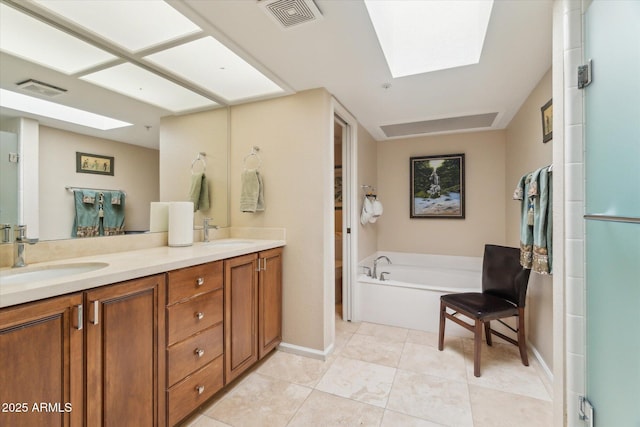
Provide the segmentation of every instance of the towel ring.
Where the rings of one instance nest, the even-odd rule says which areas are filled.
[[[247,160],[253,157],[253,158],[257,159],[259,165],[255,168],[256,170],[260,169],[261,165],[261,159],[258,153],[259,153],[260,149],[258,146],[254,146],[252,149],[251,153],[244,157],[243,161],[243,165],[246,170],[247,168]]]
[[[194,170],[195,165],[199,162],[203,163],[202,164],[202,172],[203,174],[206,170],[206,162],[205,158],[207,154],[203,152],[199,152],[197,156],[193,161],[191,164],[191,174],[194,175],[197,173]]]

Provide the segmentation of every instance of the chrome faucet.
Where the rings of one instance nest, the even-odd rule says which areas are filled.
[[[0,227],[2,231],[2,243],[9,243],[11,240],[10,236],[11,228],[11,224],[2,224]]]
[[[389,263],[387,264],[392,264],[391,260],[386,256],[383,255],[378,257],[374,260],[373,267],[372,278],[377,279],[377,265],[379,260],[383,259],[387,261]]]
[[[26,225],[16,225],[15,230],[14,255],[14,268],[20,267],[24,267],[27,265],[25,261],[25,243],[32,245],[38,242],[38,239],[30,239],[26,237]]]
[[[216,231],[219,227],[217,225],[213,225],[209,223],[212,219],[213,218],[204,218],[203,227],[204,234],[203,239],[204,242],[209,242],[209,230],[212,229],[216,229]]]

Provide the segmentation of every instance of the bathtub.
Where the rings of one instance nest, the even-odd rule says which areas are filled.
[[[438,333],[440,296],[448,293],[471,292],[481,292],[482,257],[472,257],[414,254],[395,252],[380,252],[360,263],[360,267],[366,266],[372,268],[375,257],[384,255],[390,258],[393,264],[389,265],[382,259],[378,264],[377,273],[388,272],[383,281],[360,274],[358,278],[358,296],[359,320],[368,322]],[[446,329],[447,335],[472,336],[468,331],[452,322],[447,322]]]

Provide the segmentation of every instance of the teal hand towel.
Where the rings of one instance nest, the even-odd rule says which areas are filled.
[[[103,209],[104,213],[103,222],[103,233],[105,236],[125,234],[125,194],[119,191],[114,192],[104,192],[104,196]],[[120,202],[115,204],[114,201]]]
[[[257,170],[254,169],[244,170],[241,177],[241,185],[240,208],[242,212],[254,213],[258,211],[264,211],[264,198],[262,178]]]
[[[198,210],[208,210],[210,206],[208,184],[204,173],[201,173],[192,175],[191,179],[191,183],[189,193],[189,201],[193,202],[194,212]]]
[[[95,192],[91,195],[87,194],[85,196],[85,192],[77,189],[74,193],[75,216],[71,235],[74,237],[91,237],[99,235],[99,224],[100,220],[98,207],[96,203]],[[93,202],[89,204],[89,199],[93,198]]]

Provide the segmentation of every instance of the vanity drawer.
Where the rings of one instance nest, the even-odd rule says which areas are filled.
[[[182,379],[189,374],[199,369],[223,353],[223,328],[222,323],[220,323],[168,348],[168,384],[171,386]]]
[[[167,293],[169,305],[202,293],[211,291],[223,288],[223,262],[219,261],[186,268],[169,272],[169,284]]]
[[[223,290],[220,289],[216,291],[207,293],[183,302],[167,307],[168,337],[168,344],[169,346],[190,336],[199,331],[203,330],[216,324],[223,321]]]
[[[190,413],[223,387],[223,361],[224,357],[221,356],[216,359],[181,382],[169,389],[168,394],[168,411],[169,425],[172,426]]]

